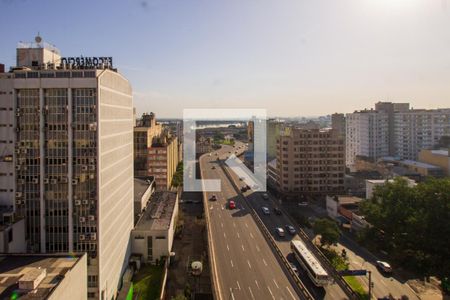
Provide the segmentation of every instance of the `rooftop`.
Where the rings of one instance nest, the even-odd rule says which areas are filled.
[[[79,261],[82,256],[56,255],[2,255],[0,258],[0,299],[17,299],[13,296],[15,295],[22,300],[34,299],[46,299],[64,278],[65,274],[75,266]],[[38,284],[34,290],[19,289],[19,281],[29,282],[34,281],[34,284]],[[41,282],[38,278],[42,276],[44,276]]]
[[[404,165],[416,167],[428,169],[440,169],[440,167],[430,164],[416,161],[410,160],[403,160],[399,162],[403,165]]]
[[[431,153],[437,155],[443,156],[447,156],[448,158],[449,154],[449,151],[447,150],[431,150]]]
[[[177,196],[176,192],[161,191],[159,192],[155,192],[149,202],[143,214],[135,226],[135,230],[166,230],[169,228],[172,217],[173,212],[177,201]]]

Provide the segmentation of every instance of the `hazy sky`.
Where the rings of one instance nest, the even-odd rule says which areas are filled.
[[[115,66],[129,79],[133,87],[138,112],[153,111],[160,117],[181,117],[183,108],[266,108],[271,116],[304,116],[346,112],[373,106],[375,101],[408,101],[416,108],[450,107],[450,3],[445,0],[234,0],[207,0],[101,1],[34,1],[0,0],[0,61],[11,67],[15,62],[15,48],[18,41],[32,41],[39,30],[44,40],[57,46],[64,56],[113,56]]]

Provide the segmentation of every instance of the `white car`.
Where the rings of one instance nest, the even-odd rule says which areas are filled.
[[[263,213],[263,214],[268,215],[270,215],[270,211],[267,207],[263,207],[261,208]]]
[[[392,268],[387,262],[383,261],[376,261],[376,264],[378,268],[382,271],[386,273],[392,273]]]
[[[276,231],[279,237],[283,237],[285,236],[285,232],[284,229],[280,228],[282,227],[278,227],[277,226]]]

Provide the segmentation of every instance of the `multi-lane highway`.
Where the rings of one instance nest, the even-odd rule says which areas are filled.
[[[200,158],[200,166],[203,179],[221,179],[221,191],[206,193],[205,202],[205,212],[207,216],[209,231],[209,242],[211,247],[212,271],[214,286],[217,291],[216,295],[219,300],[234,299],[301,299],[301,295],[291,276],[279,261],[252,217],[243,197],[238,194],[218,163],[217,158],[228,152],[230,147],[223,147],[217,154],[213,152],[211,156],[205,155]],[[235,201],[236,209],[229,209],[229,200]],[[209,201],[213,194],[217,197],[216,201]]]
[[[269,196],[265,199],[262,197],[263,193],[249,190],[244,193],[248,205],[254,209],[266,227],[272,234],[277,243],[278,247],[286,258],[297,267],[300,272],[300,278],[306,286],[311,294],[317,299],[348,299],[347,295],[344,292],[337,284],[331,284],[323,288],[316,287],[309,279],[306,274],[298,264],[294,256],[291,252],[290,245],[290,241],[293,239],[300,239],[298,235],[286,233],[285,237],[279,237],[275,230],[277,227],[281,227],[286,231],[285,225],[293,225],[288,217],[283,212],[280,216],[274,213],[274,208],[279,208],[274,198],[268,193],[265,194]],[[237,186],[243,186],[246,184],[239,178],[246,175],[240,174],[239,167],[230,167],[231,171],[229,173]],[[267,207],[271,211],[269,215],[264,214],[261,207]]]

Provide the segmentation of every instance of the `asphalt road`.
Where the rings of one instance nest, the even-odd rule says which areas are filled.
[[[348,299],[346,295],[337,284],[331,284],[323,288],[315,286],[297,262],[290,248],[290,241],[293,239],[301,239],[297,234],[291,235],[287,231],[285,237],[279,237],[275,230],[278,227],[282,227],[286,232],[285,225],[293,225],[285,214],[277,215],[274,212],[274,208],[278,206],[274,198],[268,193],[269,198],[266,201],[262,196],[263,192],[255,192],[251,190],[244,193],[246,197],[247,203],[253,207],[269,231],[277,242],[277,245],[288,260],[297,266],[297,268],[300,272],[300,278],[311,294],[317,299],[325,299],[329,300]],[[240,175],[238,170],[232,167],[233,171],[230,173],[233,179],[238,186],[243,186],[246,184],[238,178],[242,176]],[[262,207],[267,207],[270,211],[270,215],[265,215],[262,211]]]
[[[250,299],[254,300],[265,299],[300,299],[297,293],[297,287],[293,284],[289,274],[281,265],[249,212],[245,207],[244,199],[238,195],[216,161],[217,157],[214,152],[212,156],[205,155],[200,158],[203,179],[221,179],[221,192],[207,192],[207,200],[215,193],[217,201],[207,201],[207,207],[205,207],[205,213],[209,214],[212,248],[215,268],[213,267],[212,276],[217,276],[217,287],[219,291],[218,300],[235,299]],[[233,199],[236,203],[236,209],[230,210],[227,203]],[[231,147],[225,147],[219,150],[220,155],[228,152]]]

